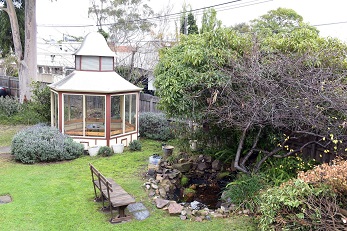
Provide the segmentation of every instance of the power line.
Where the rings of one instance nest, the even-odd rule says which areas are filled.
[[[141,21],[150,20],[154,19],[153,20],[175,16],[179,16],[183,13],[181,12],[176,13],[168,14],[164,15],[160,15],[152,17],[136,19],[132,20],[127,20],[128,23]],[[191,10],[188,12],[194,12],[204,10],[210,8],[224,6],[230,4],[240,2],[244,0],[233,0],[235,1],[231,1],[223,3],[212,5],[196,9]],[[60,25],[46,24],[37,25],[40,27],[91,27],[100,26],[98,25],[93,24],[79,25]],[[102,24],[102,26],[108,26],[116,24],[114,23],[109,23],[105,24]],[[272,0],[267,0],[270,1],[274,1]]]

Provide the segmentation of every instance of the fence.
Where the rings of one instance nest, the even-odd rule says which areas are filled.
[[[140,93],[140,112],[153,112],[157,113],[160,112],[157,107],[159,100],[159,98],[155,96],[149,95],[151,94]]]
[[[19,98],[19,79],[17,77],[5,76],[0,75],[0,86],[2,86],[8,88],[10,95]]]

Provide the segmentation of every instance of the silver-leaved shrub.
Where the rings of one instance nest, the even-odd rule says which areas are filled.
[[[52,127],[42,124],[37,125],[33,126],[19,132],[15,135],[12,141],[11,154],[14,155],[15,159],[24,163],[30,164],[40,162],[48,162],[65,160],[69,160],[77,158],[82,155],[84,150],[83,145],[74,141],[69,137],[59,132],[57,128]]]

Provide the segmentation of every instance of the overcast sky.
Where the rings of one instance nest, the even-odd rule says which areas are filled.
[[[264,14],[268,11],[282,7],[294,9],[298,13],[303,16],[305,22],[315,25],[329,24],[331,25],[317,26],[323,36],[337,37],[347,42],[347,16],[346,12],[347,6],[347,0],[251,0],[236,0],[232,1],[224,0],[186,0],[185,2],[190,5],[193,10],[214,5],[220,5],[214,7],[217,11],[217,18],[223,21],[223,25],[228,26],[243,22],[247,22]],[[39,37],[43,37],[49,39],[50,36],[56,40],[62,39],[63,34],[69,33],[75,36],[85,36],[88,32],[97,30],[96,26],[86,27],[42,27],[45,25],[58,25],[62,26],[81,25],[94,25],[95,21],[88,17],[88,8],[90,4],[90,0],[57,0],[55,3],[47,0],[37,0],[37,20]],[[184,0],[152,0],[147,3],[157,12],[169,4],[173,6],[171,13],[173,14],[181,11]],[[197,21],[201,22],[201,11],[196,11]]]

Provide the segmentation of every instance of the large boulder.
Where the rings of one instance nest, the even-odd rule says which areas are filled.
[[[178,170],[183,173],[188,172],[189,172],[190,168],[191,170],[192,164],[193,163],[187,162],[183,163],[175,164],[174,163],[173,168]]]

